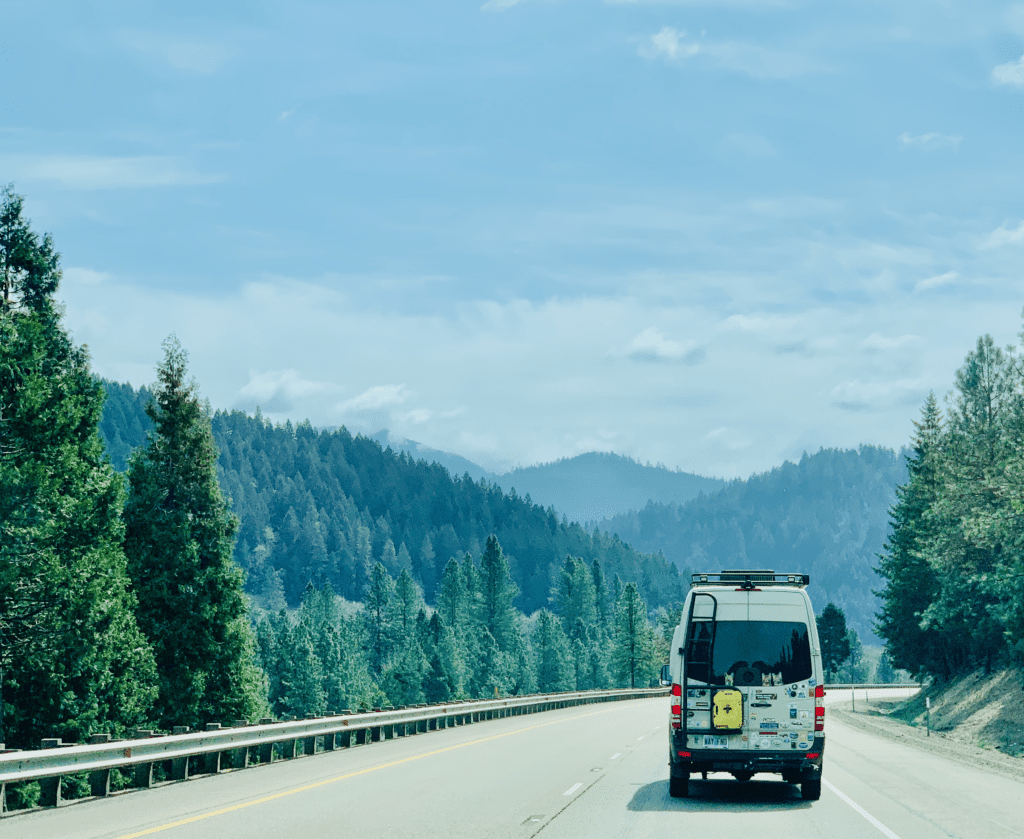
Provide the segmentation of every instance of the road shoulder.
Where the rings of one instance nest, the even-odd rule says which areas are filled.
[[[849,703],[828,706],[828,714],[845,724],[922,750],[934,753],[958,762],[988,771],[996,772],[1016,780],[1024,780],[1024,759],[1012,757],[995,750],[984,749],[948,738],[943,733],[933,731],[929,737],[926,730],[880,714],[869,709],[853,711]]]

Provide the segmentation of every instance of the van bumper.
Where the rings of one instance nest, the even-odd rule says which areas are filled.
[[[756,750],[682,749],[682,738],[674,734],[670,756],[670,762],[673,768],[673,774],[683,774],[695,772],[734,772],[799,774],[802,779],[815,780],[821,778],[825,742],[824,737],[814,738],[812,747],[805,751],[784,750],[772,751]],[[679,755],[681,751],[688,751],[688,755]]]

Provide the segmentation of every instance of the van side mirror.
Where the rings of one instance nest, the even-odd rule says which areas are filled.
[[[672,684],[670,664],[666,664],[661,668],[660,683],[661,686],[669,686]]]

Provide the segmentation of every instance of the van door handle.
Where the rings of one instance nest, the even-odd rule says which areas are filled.
[[[763,702],[754,702],[756,703],[751,703],[751,707],[771,707],[771,703]]]

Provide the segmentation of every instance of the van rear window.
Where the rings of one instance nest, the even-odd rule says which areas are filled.
[[[804,622],[754,621],[695,621],[691,623],[687,651],[687,679],[715,685],[731,684],[740,686],[788,684],[809,679],[812,674],[811,655],[808,628]]]

